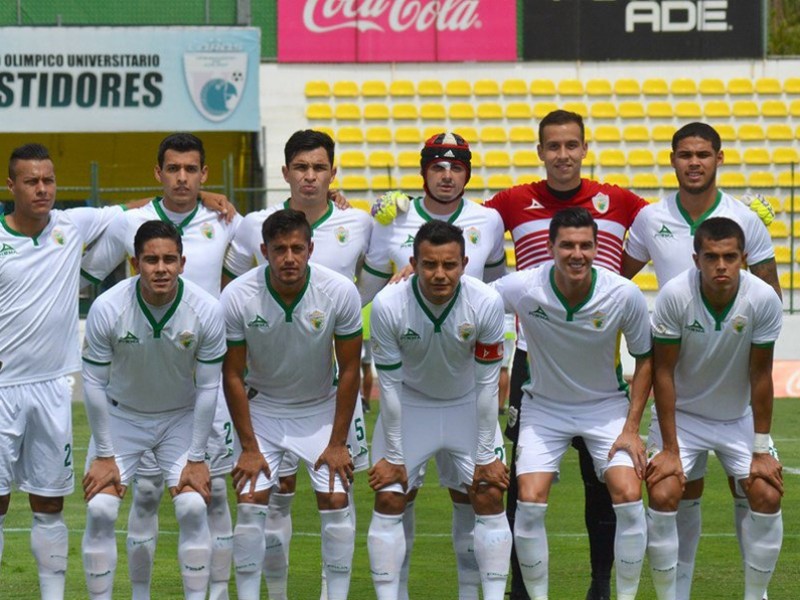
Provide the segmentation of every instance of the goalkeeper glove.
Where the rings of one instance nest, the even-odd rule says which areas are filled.
[[[769,226],[773,221],[775,217],[775,212],[770,202],[761,194],[745,194],[739,200],[749,207],[761,220],[765,226]]]
[[[376,221],[383,225],[388,225],[393,222],[399,213],[404,213],[408,211],[410,203],[410,198],[405,194],[399,191],[390,191],[385,193],[374,202],[371,209],[371,214]]]

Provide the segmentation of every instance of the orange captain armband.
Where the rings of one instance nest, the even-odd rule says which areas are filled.
[[[504,345],[502,341],[492,344],[484,344],[480,342],[476,342],[475,353],[475,358],[478,362],[485,363],[492,363],[500,361],[503,359],[504,349]]]

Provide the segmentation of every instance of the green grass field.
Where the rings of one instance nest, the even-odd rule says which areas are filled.
[[[559,600],[583,600],[589,579],[588,546],[583,520],[583,498],[575,451],[569,451],[562,466],[561,483],[553,488],[547,520],[550,549],[550,597]],[[743,587],[739,553],[732,522],[733,507],[724,476],[717,462],[712,460],[703,503],[703,532],[695,575],[694,599],[740,599]],[[434,467],[430,468],[427,485],[420,494],[417,503],[417,534],[411,570],[410,595],[416,600],[457,598],[454,558],[450,540],[450,505],[447,493],[436,484]],[[800,398],[776,401],[773,435],[778,445],[785,468],[786,495],[783,506],[785,535],[781,558],[770,588],[770,600],[797,600],[800,596],[800,436]],[[292,599],[315,600],[319,597],[320,546],[318,517],[306,476],[301,476],[294,508],[294,537],[292,542],[289,590]],[[0,574],[0,599],[38,599],[35,565],[29,549],[30,513],[25,496],[15,492],[5,525],[5,546]],[[162,503],[159,545],[156,557],[153,599],[183,598],[176,560],[177,528],[170,501]],[[366,539],[373,497],[362,474],[356,481],[358,529],[350,598],[357,600],[375,598],[369,574]],[[86,598],[80,551],[81,536],[86,518],[82,495],[77,491],[67,499],[65,512],[70,534],[70,557],[66,598]],[[82,405],[75,405],[74,432],[76,483],[81,481],[89,432]],[[118,545],[120,555],[114,598],[130,598],[123,531],[130,503],[126,498],[120,513]],[[655,599],[645,565],[639,599]],[[375,410],[367,415],[368,425],[374,424]],[[233,583],[230,598],[237,598]]]

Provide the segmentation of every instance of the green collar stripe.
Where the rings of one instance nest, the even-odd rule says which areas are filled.
[[[5,215],[0,215],[0,223],[6,232],[16,237],[27,238],[31,239],[35,245],[39,246],[38,240],[40,233],[34,236],[29,236],[13,229],[6,221]]]
[[[309,285],[311,276],[311,268],[308,264],[306,274],[306,280],[303,287],[295,298],[291,305],[286,305],[276,290],[271,285],[268,265],[264,271],[267,290],[273,298],[284,311],[285,313],[285,322],[292,322],[292,314],[294,309],[302,299]]]
[[[717,312],[710,304],[702,290],[702,282],[700,285],[700,293],[702,301],[709,314],[711,315],[715,322],[715,330],[719,332],[722,328],[722,325],[724,321],[733,307],[737,297],[739,289],[739,286],[729,302],[721,311]]]
[[[184,233],[183,229],[191,223],[199,209],[200,205],[200,201],[199,198],[194,208],[186,218],[180,224],[173,223],[176,227],[182,236]],[[153,202],[155,211],[160,219],[165,222],[172,222],[166,214],[161,204],[162,202],[162,197],[156,197]]]
[[[139,306],[152,328],[154,338],[160,338],[163,329],[167,323],[177,310],[181,301],[183,292],[184,285],[182,279],[178,277],[177,293],[171,305],[161,320],[157,322],[147,306],[141,294],[140,279],[136,283],[136,296]]]
[[[698,226],[714,212],[720,203],[722,198],[722,191],[718,190],[714,201],[708,209],[694,221],[681,203],[679,193],[676,193],[676,203],[679,210],[684,219],[690,227],[691,233],[693,236]]]
[[[414,294],[417,301],[422,310],[434,325],[434,332],[437,333],[441,332],[442,325],[453,308],[459,296],[461,287],[460,281],[453,296],[439,318],[436,318],[431,312],[426,304],[424,299],[418,287],[418,279],[417,275],[413,275],[411,284]]]
[[[417,211],[424,221],[429,222],[434,218],[424,209],[423,202],[423,197],[418,197],[414,199],[414,204]],[[447,219],[447,223],[453,224],[460,215],[464,207],[464,200],[463,196],[459,201],[458,209]]]
[[[574,316],[589,302],[593,295],[597,278],[597,270],[592,266],[591,273],[591,285],[588,293],[586,297],[573,307],[570,307],[568,301],[559,290],[556,284],[555,275],[555,266],[552,266],[550,272],[550,284],[556,296],[566,311],[566,321],[570,322],[574,320]]]
[[[312,232],[330,218],[334,211],[334,206],[332,202],[328,199],[327,204],[328,207],[326,212],[316,221],[311,225]],[[291,197],[284,202],[284,209],[288,209],[291,208],[290,203]]]

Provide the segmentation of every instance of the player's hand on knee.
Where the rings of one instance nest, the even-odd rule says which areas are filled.
[[[211,495],[211,486],[210,473],[207,464],[203,461],[188,461],[183,469],[178,483],[176,487],[178,493],[188,491],[187,488],[191,488],[202,496],[207,505],[210,501]]]
[[[680,483],[682,489],[685,487],[686,477],[683,470],[679,452],[665,451],[661,450],[649,462],[646,467],[645,476],[646,483],[649,488],[670,477],[676,477]]]
[[[261,452],[257,450],[243,450],[238,460],[231,473],[233,485],[237,495],[243,495],[245,492],[245,487],[250,484],[246,494],[251,498],[255,493],[255,487],[259,476],[262,472],[268,480],[271,475],[270,468]]]
[[[114,456],[109,457],[97,457],[93,459],[82,481],[84,492],[84,498],[87,503],[96,495],[103,490],[109,487],[113,487],[119,497],[123,496],[124,489],[121,483],[121,478]]]
[[[368,482],[370,486],[374,491],[378,491],[392,484],[400,484],[405,493],[408,487],[408,481],[407,472],[404,464],[397,464],[389,463],[386,459],[382,458],[368,471]]]
[[[502,490],[507,490],[509,483],[509,468],[498,459],[485,465],[476,465],[474,472],[472,486],[475,488],[482,486],[495,486]]]
[[[354,466],[348,449],[345,444],[329,444],[325,449],[316,462],[314,466],[315,471],[319,469],[322,465],[327,465],[329,472],[329,492],[334,493],[334,483],[336,475],[340,477],[345,490],[349,489],[350,485],[353,480]]]
[[[744,487],[748,491],[756,479],[762,479],[777,490],[783,496],[784,490],[782,474],[782,466],[779,461],[770,454],[763,453],[755,453],[752,458],[749,477],[744,481]]]
[[[637,432],[633,432],[623,431],[615,441],[610,450],[608,456],[609,462],[618,451],[623,451],[629,454],[633,462],[635,471],[639,479],[644,479],[647,465],[646,450],[645,446]]]

